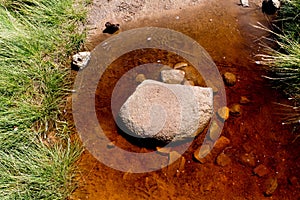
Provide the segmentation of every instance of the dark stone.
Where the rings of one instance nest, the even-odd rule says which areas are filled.
[[[273,0],[264,0],[262,3],[262,12],[268,15],[271,15],[275,14],[279,7],[278,8],[276,7],[275,6],[273,2]]]
[[[106,28],[103,30],[103,33],[113,34],[119,30],[119,26],[121,25],[117,24],[113,24],[109,22],[106,22],[105,25]]]

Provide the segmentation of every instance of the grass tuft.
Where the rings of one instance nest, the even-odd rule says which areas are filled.
[[[0,0],[0,147],[0,199],[65,199],[75,186],[72,181],[74,170],[73,164],[82,152],[81,146],[75,142],[70,142],[67,122],[59,111],[64,99],[70,89],[70,83],[68,79],[69,70],[66,66],[72,53],[78,51],[86,35],[78,28],[84,21],[86,14],[85,4],[83,0],[76,2],[76,8],[73,6],[75,2],[71,0]],[[54,133],[55,137],[61,136],[58,141],[47,143],[49,133]]]
[[[270,79],[276,88],[280,89],[287,95],[290,100],[293,100],[294,104],[288,112],[290,113],[284,117],[285,120],[284,123],[292,124],[296,124],[298,127],[300,123],[300,115],[299,111],[300,99],[300,22],[300,0],[285,0],[282,7],[281,7],[278,15],[279,19],[275,21],[276,25],[273,26],[276,28],[275,32],[260,24],[254,27],[262,29],[271,33],[275,38],[274,42],[277,44],[277,48],[275,49],[268,47],[265,48],[266,52],[265,54],[260,54],[261,59],[260,63],[269,67],[269,69],[271,72],[271,76],[266,78]],[[285,106],[285,109],[291,107],[289,106]]]

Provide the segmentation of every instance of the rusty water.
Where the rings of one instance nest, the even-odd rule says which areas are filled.
[[[78,187],[70,199],[202,199],[270,199],[264,196],[265,182],[269,177],[277,179],[278,185],[271,199],[295,199],[300,198],[299,189],[299,181],[293,184],[289,183],[291,179],[300,179],[299,140],[294,143],[290,128],[281,125],[280,118],[273,114],[277,107],[273,102],[285,102],[284,98],[276,91],[272,89],[267,81],[260,76],[266,73],[263,67],[255,64],[255,54],[260,53],[261,49],[256,40],[266,34],[252,27],[257,21],[268,25],[266,18],[261,12],[259,7],[254,5],[249,8],[242,8],[232,1],[218,2],[207,2],[206,6],[179,11],[167,16],[151,16],[139,21],[133,21],[122,25],[123,31],[138,27],[153,26],[168,28],[181,32],[191,37],[206,49],[213,59],[221,73],[231,72],[237,75],[237,84],[232,87],[226,87],[226,91],[228,106],[240,101],[241,96],[245,96],[250,99],[250,103],[242,106],[242,114],[238,116],[231,116],[225,123],[222,135],[230,139],[231,143],[223,152],[230,157],[231,161],[230,165],[223,167],[217,166],[214,159],[202,165],[193,158],[194,151],[203,141],[202,134],[197,138],[183,156],[185,160],[184,167],[179,161],[161,170],[149,173],[134,174],[117,171],[98,162],[89,152],[85,151],[78,163],[82,172],[78,177]],[[116,84],[121,76],[133,66],[141,64],[139,60],[144,52],[139,51],[120,57],[113,65],[129,66],[124,68],[111,67],[106,72],[98,86],[98,91],[103,97],[98,103],[99,108],[98,117],[108,136],[122,148],[137,152],[147,152],[152,150],[134,145],[118,134],[113,118],[112,111],[104,104],[109,104],[112,93],[111,86]],[[183,60],[179,57],[165,52],[155,53],[148,50],[148,54],[157,55],[166,63],[170,65]],[[97,35],[92,36],[87,44],[87,49],[91,50],[108,36],[102,34],[100,29]],[[264,164],[270,171],[266,177],[253,176],[253,169],[260,164]],[[246,153],[254,159],[254,166],[244,163],[242,158]],[[158,71],[145,68],[155,80],[158,75]],[[128,87],[121,85],[121,89],[129,95],[134,87]],[[177,170],[183,168],[182,173],[178,174]],[[137,84],[132,80],[132,85]],[[196,80],[202,80],[199,76]],[[199,81],[199,85],[204,84]],[[106,90],[102,88],[111,88]]]

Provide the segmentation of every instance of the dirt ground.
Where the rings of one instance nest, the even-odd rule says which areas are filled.
[[[267,34],[250,26],[259,22],[268,25],[268,18],[262,14],[260,6],[261,1],[250,1],[250,8],[244,8],[238,5],[239,1],[234,0],[198,1],[150,1],[134,0],[123,3],[115,0],[105,1],[99,1],[95,0],[90,12],[88,27],[89,31],[88,40],[85,48],[90,51],[101,42],[112,36],[101,33],[107,20],[121,25],[121,31],[139,27],[152,26],[168,28],[181,32],[191,37],[204,47],[213,59],[221,73],[231,72],[237,75],[237,83],[231,87],[226,87],[227,102],[229,107],[233,104],[240,102],[241,95],[247,97],[251,102],[241,105],[241,114],[237,116],[230,116],[226,123],[221,134],[229,139],[230,143],[221,153],[226,155],[230,160],[229,165],[221,166],[216,161],[216,155],[203,164],[193,158],[193,154],[203,141],[204,132],[195,139],[190,147],[183,155],[186,161],[183,167],[178,165],[181,159],[173,164],[158,171],[139,174],[114,170],[97,161],[88,151],[84,152],[78,163],[81,172],[78,176],[78,187],[74,192],[70,199],[112,200],[123,199],[219,199],[300,199],[300,140],[293,141],[295,136],[292,132],[292,127],[283,126],[280,121],[280,116],[281,108],[273,102],[288,103],[280,93],[271,88],[269,82],[261,77],[267,73],[261,66],[255,64],[256,55],[262,51],[258,39]],[[98,113],[100,123],[107,127],[108,134],[117,132],[109,110]],[[102,93],[111,94],[110,88],[106,93],[104,87],[114,85],[120,77],[116,76],[111,78],[108,73],[101,80]],[[113,135],[111,139],[116,139],[123,148],[131,148],[132,145],[121,136]],[[255,175],[253,171],[260,163],[266,167],[266,173],[262,176]],[[277,188],[268,197],[263,192]],[[148,149],[133,147],[135,151],[144,152]],[[165,61],[171,63],[181,61],[174,59]],[[129,57],[124,56],[119,62],[124,62]],[[123,68],[125,74],[127,68]],[[120,7],[122,3],[124,10]],[[180,173],[176,172],[180,168]]]

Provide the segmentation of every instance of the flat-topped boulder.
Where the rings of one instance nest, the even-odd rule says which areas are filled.
[[[119,127],[128,134],[130,134],[136,137],[147,138],[153,138],[161,141],[168,142],[174,139],[176,140],[193,137],[202,131],[207,125],[213,113],[213,92],[211,88],[195,86],[174,84],[168,84],[152,80],[145,80],[137,87],[135,91],[126,101],[122,106],[119,113],[120,120],[118,123]]]

